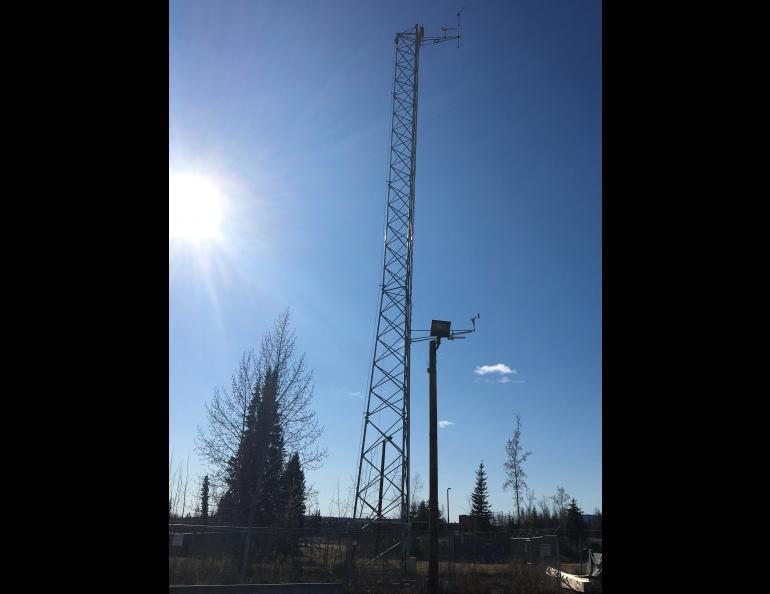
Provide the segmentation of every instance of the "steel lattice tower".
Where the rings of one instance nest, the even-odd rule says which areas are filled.
[[[446,27],[442,38],[425,37],[421,24],[397,34],[395,40],[395,67],[392,97],[392,114],[383,266],[378,316],[360,454],[354,508],[354,520],[364,520],[364,530],[381,520],[400,520],[403,528],[401,542],[404,546],[408,524],[410,456],[410,353],[416,148],[419,55],[421,45],[426,42],[436,43],[459,38],[459,21],[458,34],[447,38]],[[384,543],[382,550],[393,549],[398,543]],[[405,546],[400,550],[405,560]]]

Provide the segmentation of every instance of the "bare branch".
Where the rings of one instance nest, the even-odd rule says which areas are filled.
[[[282,427],[286,452],[299,452],[301,466],[309,471],[319,468],[327,454],[327,449],[316,445],[325,428],[319,425],[316,412],[312,410],[313,387],[313,372],[307,368],[305,355],[295,356],[295,336],[290,324],[291,316],[288,308],[278,315],[271,329],[264,334],[258,353],[253,349],[244,353],[232,377],[229,390],[222,387],[216,388],[211,401],[206,404],[207,421],[204,427],[198,426],[196,442],[197,451],[212,469],[211,480],[221,485],[227,473],[229,461],[236,455],[245,431],[250,403],[257,387],[264,378],[268,369],[277,370],[277,393],[276,404],[279,422]]]

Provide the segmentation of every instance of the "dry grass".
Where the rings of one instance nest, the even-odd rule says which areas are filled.
[[[242,583],[239,564],[231,558],[203,559],[179,557],[169,561],[169,585],[222,585]],[[304,563],[298,559],[277,559],[272,561],[249,564],[243,583],[258,583],[323,582],[340,581],[342,577],[341,573],[317,565]]]
[[[481,563],[455,562],[452,566],[452,579],[450,584],[448,563],[442,560],[439,564],[440,589],[447,592],[453,584],[453,592],[508,594],[531,594],[551,592],[563,592],[552,579],[545,574],[545,565],[529,565],[523,562],[503,563]],[[328,543],[328,547],[302,547],[302,556],[278,558],[251,564],[244,581],[248,583],[345,582],[345,546]],[[356,564],[353,582],[347,586],[347,591],[364,594],[382,594],[396,592],[415,594],[427,592],[428,562],[417,561],[417,574],[401,580],[396,562],[390,566]],[[240,569],[236,559],[222,556],[217,558],[169,557],[169,584],[230,584],[241,583]]]
[[[453,568],[453,578],[450,583],[447,562],[439,562],[440,590],[444,592],[453,591],[457,593],[482,594],[530,594],[563,592],[553,578],[549,578],[545,572],[545,566],[503,563],[493,564],[469,563],[454,563]],[[402,582],[394,572],[384,576],[376,569],[365,571],[360,567],[355,579],[348,591],[357,593],[374,594],[383,594],[397,592],[405,594],[421,594],[427,592],[427,562],[418,562],[417,575]]]
[[[548,577],[545,572],[545,566],[539,565],[529,565],[525,563],[507,563],[505,564],[461,564],[455,568],[455,591],[460,592],[478,593],[483,592],[505,594],[521,594],[553,592],[558,592],[562,591],[553,579]]]

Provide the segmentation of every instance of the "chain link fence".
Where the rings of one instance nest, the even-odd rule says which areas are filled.
[[[414,526],[408,534],[408,554],[402,558],[400,525],[395,524],[363,529],[353,528],[350,520],[326,519],[319,524],[300,528],[271,527],[251,529],[182,521],[169,524],[169,585],[235,584],[240,583],[299,583],[340,582],[348,592],[425,592],[428,572],[429,532],[425,526]],[[454,592],[561,592],[570,589],[601,592],[601,530],[587,530],[578,535],[570,536],[546,530],[494,530],[474,532],[442,525],[438,550],[440,590]]]

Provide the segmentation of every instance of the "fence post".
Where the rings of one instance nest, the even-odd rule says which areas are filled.
[[[348,584],[352,584],[353,564],[353,553],[352,548],[353,544],[352,541],[353,531],[351,527],[350,522],[347,522],[347,526],[346,533],[347,531],[346,569],[346,575]]]
[[[449,570],[449,581],[450,591],[454,591],[454,574],[453,570],[454,562],[454,531],[450,528],[448,522],[449,534],[449,564],[448,562]]]

